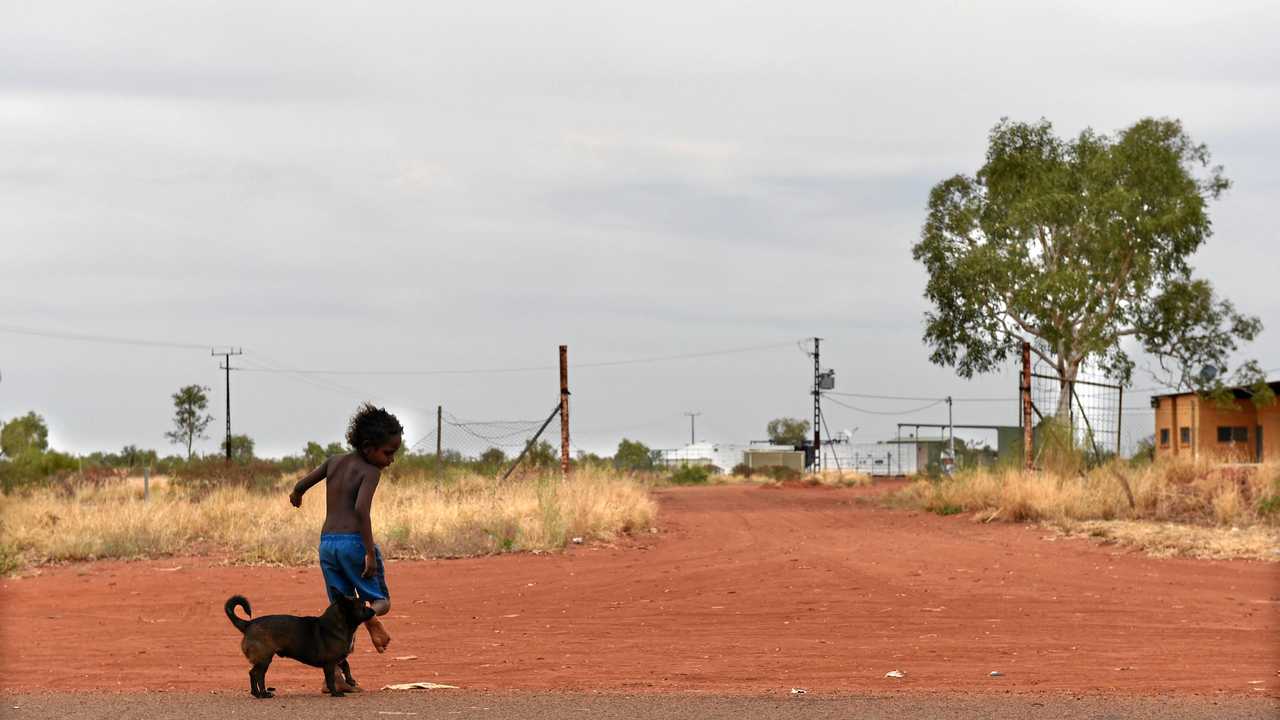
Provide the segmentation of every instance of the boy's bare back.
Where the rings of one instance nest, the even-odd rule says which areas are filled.
[[[354,453],[329,458],[324,465],[326,488],[326,518],[321,532],[334,533],[357,533],[362,531],[360,514],[357,509],[362,489],[367,490],[370,501],[380,477],[380,470],[363,459],[359,453]]]

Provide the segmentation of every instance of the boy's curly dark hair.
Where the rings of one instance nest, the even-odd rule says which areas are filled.
[[[384,409],[376,407],[367,402],[360,406],[350,420],[346,436],[347,441],[355,450],[360,451],[370,447],[377,447],[389,442],[392,437],[403,434],[403,428],[396,417]]]

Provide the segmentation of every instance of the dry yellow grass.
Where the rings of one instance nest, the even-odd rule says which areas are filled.
[[[1280,561],[1280,464],[1255,466],[1217,465],[1202,461],[1161,462],[1137,470],[1118,465],[1094,469],[1083,476],[1038,472],[976,470],[944,481],[918,481],[891,497],[893,503],[944,514],[972,512],[977,519],[1019,522],[1037,521],[1049,523],[1069,533],[1081,533],[1145,549],[1158,555],[1179,554],[1200,557],[1248,557]],[[1135,506],[1131,509],[1118,476],[1124,475],[1133,491]]]
[[[132,483],[79,489],[71,495],[49,489],[22,496],[0,497],[0,566],[14,567],[51,562],[111,558],[142,558],[201,552],[223,553],[233,562],[291,564],[313,562],[324,512],[323,490],[310,492],[299,510],[287,503],[287,483],[282,481],[276,493],[253,493],[240,488],[223,488],[195,495],[175,486],[153,488],[150,502],[142,502],[141,489]],[[557,478],[531,478],[503,484],[473,475],[443,488],[417,478],[384,483],[379,488],[373,509],[374,536],[386,556],[396,558],[456,556],[563,548],[571,539],[604,540],[652,526],[657,506],[639,484],[611,473],[581,471],[563,483]]]
[[[831,470],[818,474],[807,474],[797,476],[792,482],[810,486],[849,487],[868,485],[874,483],[874,478],[869,475],[848,470],[842,471]],[[755,484],[760,485],[781,485],[782,481],[763,473],[758,473],[748,476],[729,473],[711,476],[707,484],[722,485]]]
[[[1257,525],[1245,527],[1209,527],[1167,522],[1114,520],[1110,521],[1068,521],[1057,524],[1057,529],[1069,536],[1088,538],[1127,547],[1138,548],[1150,555],[1158,557],[1182,556],[1203,559],[1250,559],[1280,562],[1280,531],[1273,527]]]

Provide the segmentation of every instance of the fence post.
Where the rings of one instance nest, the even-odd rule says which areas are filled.
[[[1121,459],[1122,446],[1121,442],[1122,434],[1124,409],[1123,390],[1123,385],[1119,385],[1118,405],[1116,431],[1116,460]],[[1193,457],[1194,455],[1194,444],[1193,446]]]
[[[1024,453],[1024,468],[1029,471],[1034,469],[1032,410],[1031,383],[1031,363],[1030,342],[1023,341],[1021,349],[1022,371],[1021,391]]]
[[[150,469],[149,465],[144,468],[144,502],[149,500],[149,491]]]
[[[438,482],[442,483],[444,479],[444,469],[442,457],[442,405],[437,405],[437,443],[436,454],[438,478]]]
[[[562,479],[566,479],[569,472],[570,458],[569,392],[568,379],[567,345],[559,345],[560,414],[561,434],[561,461]]]

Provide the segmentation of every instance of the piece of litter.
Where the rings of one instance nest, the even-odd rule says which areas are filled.
[[[162,572],[173,572],[181,570],[183,566],[174,566],[176,567],[164,568],[155,568],[155,571]]]
[[[412,682],[410,683],[391,684],[383,687],[382,690],[416,690],[421,689],[425,690],[438,689],[458,689],[458,686],[428,682]]]
[[[999,671],[992,671],[988,674],[992,677],[1001,677],[1005,674]]]
[[[584,540],[582,537],[573,537],[571,540],[572,544],[583,544]]]
[[[905,672],[898,670],[893,670],[886,673],[884,677],[893,678],[902,678],[906,676]]]
[[[794,687],[790,689],[790,694],[795,695],[799,695],[806,694],[807,690],[804,688],[796,688]]]
[[[1259,684],[1263,684],[1266,682],[1263,680],[1256,680],[1252,681],[1248,681],[1248,684],[1255,685]]]
[[[395,711],[378,711],[377,714],[382,715],[407,716],[417,715],[417,712]]]
[[[393,659],[400,661],[416,660],[418,656],[414,655],[408,655],[404,656],[398,656]]]

